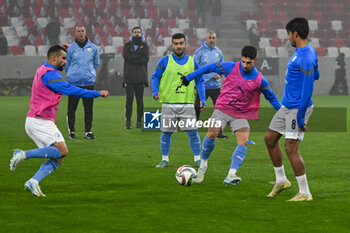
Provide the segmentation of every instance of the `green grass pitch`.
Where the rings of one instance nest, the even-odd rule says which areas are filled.
[[[236,144],[233,135],[226,131],[230,138],[225,141],[218,140],[209,162],[209,167],[203,184],[186,187],[180,186],[176,181],[174,175],[177,168],[185,164],[193,165],[193,160],[186,133],[173,134],[169,168],[156,169],[155,165],[161,160],[159,144],[160,133],[146,133],[136,129],[134,117],[132,130],[125,130],[124,109],[125,97],[113,97],[95,100],[93,131],[98,138],[95,142],[83,139],[83,110],[80,102],[77,114],[76,132],[78,139],[73,141],[68,139],[65,117],[67,105],[67,97],[62,98],[56,123],[66,139],[69,150],[69,154],[62,166],[41,182],[41,188],[48,197],[40,199],[23,190],[24,182],[32,176],[43,162],[43,159],[31,159],[21,164],[13,174],[9,170],[9,162],[13,149],[18,148],[26,150],[36,147],[24,130],[24,123],[28,107],[29,97],[0,97],[0,232],[85,232],[290,232],[350,232],[350,117],[347,118],[347,132],[307,132],[300,149],[306,164],[308,180],[315,201],[304,203],[287,203],[286,200],[294,196],[298,191],[298,186],[285,153],[284,160],[287,176],[292,183],[291,189],[283,192],[274,199],[265,198],[273,186],[267,182],[274,180],[274,172],[263,140],[264,131],[255,132],[253,127],[250,139],[256,142],[256,145],[249,145],[246,159],[238,173],[242,178],[242,183],[238,186],[227,187],[222,183],[228,172],[231,156]],[[340,96],[314,96],[315,107],[345,107],[350,116],[350,97]],[[156,107],[161,105],[149,97],[145,97],[145,107]],[[205,132],[200,132],[201,140],[205,136]],[[263,101],[262,106],[268,106],[267,102]]]

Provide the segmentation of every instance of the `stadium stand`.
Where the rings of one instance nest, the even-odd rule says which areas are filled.
[[[8,1],[2,0],[0,6],[0,25],[9,43],[11,55],[26,55],[34,53],[26,50],[24,46],[35,46],[36,55],[44,54],[42,50],[48,45],[45,27],[51,19],[58,18],[61,25],[61,33],[59,37],[61,43],[72,43],[74,39],[74,26],[80,24],[86,26],[89,37],[92,41],[102,47],[101,51],[110,51],[112,46],[116,54],[121,54],[124,42],[129,40],[131,27],[140,26],[143,30],[149,44],[151,55],[158,55],[157,47],[162,46],[168,47],[170,35],[177,32],[182,32],[187,35],[189,44],[188,52],[190,53],[200,46],[201,42],[208,32],[208,28],[201,28],[195,16],[195,0],[188,0],[186,5],[179,8],[159,8],[154,0],[62,0],[58,1],[38,0],[26,0]],[[287,53],[281,48],[285,45],[287,36],[284,25],[293,17],[301,16],[309,19],[310,29],[309,37],[311,45],[319,51],[319,56],[333,56],[335,47],[337,52],[346,51],[350,46],[350,1],[335,0],[331,1],[323,0],[253,0],[257,10],[240,12],[239,16],[244,28],[248,30],[251,24],[256,24],[260,34],[260,54],[284,57]],[[275,48],[273,53],[269,47]]]
[[[129,40],[131,27],[139,26],[144,30],[145,37],[149,36],[150,48],[158,46],[168,46],[163,42],[163,38],[167,38],[173,33],[186,31],[188,37],[190,38],[189,51],[193,51],[200,46],[200,40],[205,37],[206,27],[196,31],[198,24],[195,19],[194,6],[193,0],[189,0],[189,4],[183,8],[179,9],[159,9],[156,5],[154,0],[112,0],[71,0],[49,1],[19,0],[17,1],[1,1],[0,14],[0,25],[9,43],[10,49],[12,55],[22,55],[24,50],[24,55],[34,55],[33,48],[25,46],[34,46],[35,50],[35,54],[42,55],[44,49],[48,44],[45,27],[54,18],[58,18],[61,25],[61,33],[59,37],[61,44],[66,43],[72,43],[74,39],[74,28],[77,24],[81,24],[86,27],[90,40],[100,46],[103,52],[111,52],[112,47],[115,53],[120,54],[123,45],[125,41]],[[168,39],[164,40],[168,44]],[[151,52],[153,56],[155,51]]]
[[[276,38],[280,39],[283,46],[287,37],[285,26],[289,19],[296,17],[304,17],[309,20],[310,32],[309,37],[311,45],[316,49],[320,57],[325,56],[334,57],[339,53],[341,48],[344,53],[349,57],[350,27],[350,21],[348,20],[350,16],[350,2],[338,0],[331,1],[321,0],[293,0],[295,1],[285,0],[280,1],[274,0],[256,0],[258,7],[258,11],[249,12],[245,11],[240,13],[240,17],[242,21],[248,29],[252,23],[256,24],[260,33],[260,50],[267,56],[275,56],[274,50],[270,46],[277,48],[277,55],[283,57],[286,55],[282,49],[280,43]]]

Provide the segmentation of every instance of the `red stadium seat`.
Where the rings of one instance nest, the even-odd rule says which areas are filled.
[[[269,21],[267,20],[259,20],[258,23],[258,29],[261,33],[261,31],[267,31],[265,30],[269,29]]]
[[[163,38],[165,37],[169,37],[170,35],[169,36],[169,32],[168,28],[159,28],[159,32]]]
[[[333,40],[333,44],[334,46],[339,48],[344,46],[344,42],[342,38],[334,38]]]
[[[271,44],[272,46],[277,48],[278,47],[282,46],[282,42],[281,39],[280,39],[276,37],[275,37],[271,39]]]
[[[332,8],[334,13],[336,14],[340,14],[343,13],[343,4],[332,4]]]
[[[12,55],[15,55],[13,56],[17,55],[21,55],[23,54],[23,50],[22,46],[18,46],[20,45],[16,46],[11,46],[11,51]]]
[[[312,17],[313,19],[319,21],[320,23],[323,19],[323,15],[322,12],[312,12]]]
[[[324,47],[320,47],[315,49],[319,57],[322,57],[326,55],[326,49]]]

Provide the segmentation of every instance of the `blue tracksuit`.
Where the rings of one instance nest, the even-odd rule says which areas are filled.
[[[198,49],[195,52],[193,56],[196,61],[197,61],[199,66],[201,67],[205,65],[213,63],[222,62],[223,60],[223,55],[220,49],[215,46],[212,47],[208,46],[206,41],[203,41],[202,46]],[[212,72],[207,74],[203,74],[204,83],[205,85],[205,89],[217,89],[221,88],[221,84],[220,79],[216,80],[212,78],[218,73]]]
[[[318,61],[318,57],[316,52],[309,44],[302,48],[296,48],[295,53],[291,57],[287,65],[287,69],[285,77],[285,87],[284,92],[282,98],[282,105],[289,109],[298,109],[297,117],[297,121],[299,128],[304,126],[305,113],[307,108],[313,105],[312,96],[313,91],[314,81],[319,79]]]
[[[78,86],[89,86],[94,85],[96,78],[96,71],[99,65],[99,55],[98,51],[97,46],[92,43],[89,40],[83,48],[79,46],[75,41],[69,47],[67,53],[67,63],[65,67],[64,67],[67,73],[67,81],[71,84]]]

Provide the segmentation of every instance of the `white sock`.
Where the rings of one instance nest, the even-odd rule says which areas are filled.
[[[201,163],[200,167],[206,167],[208,164],[208,160],[201,159]]]
[[[283,165],[279,167],[274,167],[276,178],[276,183],[282,183],[286,182],[287,178],[285,174],[284,167]]]
[[[199,160],[200,160],[200,155],[194,155],[194,160],[195,162]]]
[[[169,162],[169,156],[167,155],[162,155],[162,160],[164,160],[168,162]]]
[[[311,195],[308,185],[307,178],[306,179],[306,174],[305,174],[301,176],[296,176],[297,181],[299,186],[299,193],[305,194],[307,195]]]
[[[228,176],[235,176],[237,171],[236,169],[231,168],[229,171]]]

